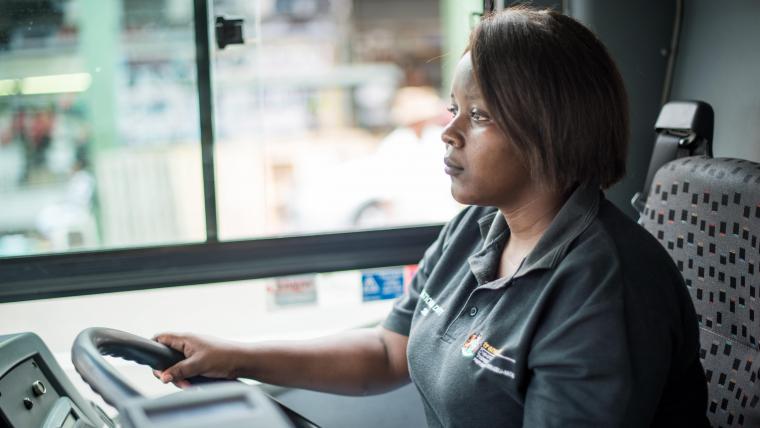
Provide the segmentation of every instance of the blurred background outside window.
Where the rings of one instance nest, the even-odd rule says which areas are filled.
[[[452,54],[444,53],[447,33],[456,32],[460,48],[466,40],[466,28],[443,17],[450,1],[312,0],[216,0],[214,14],[245,18],[245,43],[214,52],[216,192],[220,238],[227,240],[444,222],[461,209],[450,197],[448,179],[442,171],[441,125],[447,121],[442,94]],[[0,163],[0,256],[195,242],[205,241],[204,213],[192,0],[0,0]]]
[[[451,217],[459,208],[450,197],[448,179],[441,171],[443,148],[439,131],[447,119],[444,103],[439,96],[442,85],[442,24],[438,0],[413,2],[368,0],[296,1],[260,2],[231,1],[217,2],[217,11],[244,12],[247,22],[257,22],[245,46],[217,52],[216,63],[218,140],[217,153],[220,237],[231,238],[441,222]],[[256,168],[242,168],[240,163],[256,162]],[[247,192],[231,183],[249,183]]]

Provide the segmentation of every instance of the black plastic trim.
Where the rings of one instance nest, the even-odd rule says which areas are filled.
[[[424,226],[316,235],[311,235],[230,242],[215,242],[168,246],[4,258],[0,260],[0,303],[6,302],[177,286],[262,278],[305,273],[315,273],[410,264],[418,262],[425,250],[437,238],[441,225]]]

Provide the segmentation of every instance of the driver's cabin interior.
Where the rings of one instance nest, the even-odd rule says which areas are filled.
[[[452,198],[441,133],[450,119],[451,85],[471,32],[483,18],[522,2],[483,0],[0,0],[0,428],[118,427],[425,427],[430,419],[414,382],[376,395],[350,396],[270,384],[253,379],[225,382],[199,376],[184,391],[155,377],[187,355],[152,339],[160,332],[193,332],[241,342],[304,340],[379,326],[421,270],[420,261],[444,224],[467,207]],[[706,417],[713,427],[760,427],[760,2],[753,0],[532,0],[530,7],[552,9],[575,19],[597,35],[620,70],[627,92],[630,127],[625,177],[605,192],[605,197],[659,241],[681,273],[699,324],[699,356],[707,387]],[[436,317],[436,301],[424,293],[423,315]],[[351,364],[351,355],[335,354],[335,364]]]

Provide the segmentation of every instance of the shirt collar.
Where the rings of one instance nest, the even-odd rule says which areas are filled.
[[[564,256],[571,242],[587,228],[596,216],[601,198],[598,186],[591,185],[577,187],[555,217],[536,245],[511,278],[517,278],[535,270],[554,268]],[[468,258],[471,270],[480,285],[493,280],[496,275],[504,242],[509,233],[508,226],[504,217],[498,210],[479,218],[478,223],[483,243],[482,249]]]
[[[598,186],[590,185],[586,186],[579,186],[565,203],[533,249],[529,254],[515,276],[520,276],[537,269],[553,269],[565,255],[569,246],[582,232],[586,230],[597,215],[601,196],[601,191]]]
[[[485,246],[488,243],[494,240],[499,233],[503,232],[506,228],[506,222],[498,210],[490,213],[482,217],[478,220],[479,230]],[[497,220],[501,217],[501,221]]]
[[[498,271],[499,263],[502,250],[508,233],[508,229],[504,217],[496,210],[479,219],[478,222],[483,244],[480,250],[468,258],[469,266],[479,285],[487,284],[494,279]]]

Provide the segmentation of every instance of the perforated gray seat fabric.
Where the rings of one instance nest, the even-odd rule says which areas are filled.
[[[640,223],[662,243],[674,259],[684,277],[697,311],[700,324],[701,357],[706,373],[709,393],[708,416],[714,427],[760,427],[760,352],[758,348],[760,329],[758,294],[760,290],[760,164],[742,160],[689,157],[670,162],[662,167],[655,176]]]

